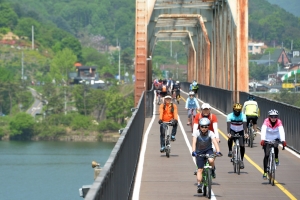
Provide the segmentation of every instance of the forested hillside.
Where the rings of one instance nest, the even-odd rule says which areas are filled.
[[[275,5],[271,5],[270,3],[265,0],[249,0],[249,37],[257,40],[262,41],[269,45],[274,45],[279,46],[283,41],[283,46],[290,49],[291,40],[293,40],[294,48],[296,49],[300,49],[300,18],[298,18]]]
[[[275,4],[289,12],[295,15],[296,16],[300,17],[300,1],[298,0],[269,0],[267,1],[271,3],[271,4]]]

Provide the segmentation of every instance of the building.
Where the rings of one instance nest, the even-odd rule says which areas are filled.
[[[275,49],[274,52],[269,54],[263,55],[259,61],[260,61],[260,64],[267,65],[271,64],[272,63],[278,63],[284,65],[284,66],[290,63],[288,56],[284,49]]]
[[[252,54],[261,54],[262,52],[262,48],[264,45],[264,43],[257,43],[249,42],[248,45],[248,52]]]

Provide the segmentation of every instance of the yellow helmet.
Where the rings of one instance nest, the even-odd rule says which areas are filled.
[[[237,103],[233,104],[233,110],[237,111],[241,111],[242,109],[242,105],[240,103]]]

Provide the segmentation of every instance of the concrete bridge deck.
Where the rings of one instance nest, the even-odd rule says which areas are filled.
[[[133,199],[149,200],[158,199],[190,199],[205,198],[202,194],[198,194],[196,190],[196,177],[193,173],[195,169],[194,159],[191,155],[191,140],[192,140],[190,127],[186,126],[187,118],[187,113],[184,106],[187,95],[182,93],[183,98],[178,106],[179,120],[179,125],[177,130],[176,141],[172,143],[170,158],[166,157],[165,153],[160,153],[158,114],[158,107],[155,108],[155,115],[151,118],[146,119],[145,129],[140,158],[133,195]],[[263,167],[263,158],[264,154],[260,144],[260,134],[255,138],[253,148],[246,147],[246,152],[244,160],[245,168],[241,170],[241,175],[234,174],[232,164],[227,156],[228,152],[226,136],[226,115],[212,108],[212,113],[216,114],[218,118],[218,123],[221,142],[220,146],[223,157],[216,159],[216,179],[213,179],[213,187],[212,185],[213,194],[212,199],[268,199],[272,200],[277,199],[300,199],[300,173],[299,175],[300,162],[299,155],[295,154],[288,150],[282,151],[280,148],[279,155],[280,165],[277,169],[276,174],[276,182],[275,186],[271,186],[267,181],[262,179]],[[204,102],[200,101],[200,105]]]

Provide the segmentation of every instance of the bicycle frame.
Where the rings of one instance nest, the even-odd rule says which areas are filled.
[[[251,147],[252,149],[253,145],[254,133],[253,127],[253,123],[251,119],[250,122],[248,126],[248,138],[249,136],[248,141],[248,147]]]
[[[170,135],[171,131],[171,124],[173,123],[169,122],[163,122],[163,125],[165,133],[165,148],[166,156],[169,158],[171,150],[171,146],[170,141],[171,133]]]
[[[280,142],[279,140],[275,140],[273,141],[265,141],[266,144],[264,145],[270,145],[270,148],[268,162],[267,168],[268,174],[269,184],[272,184],[273,187],[275,184],[275,174],[276,168],[275,157],[275,153],[274,146],[279,144]],[[284,151],[284,146],[283,149]]]
[[[233,154],[232,162],[233,160],[234,173],[238,173],[236,174],[240,175],[240,163],[241,159],[240,150],[239,138],[244,136],[238,135],[240,134],[236,134],[232,136],[235,140],[234,139]]]
[[[206,197],[211,198],[211,194],[212,176],[212,166],[209,165],[208,158],[215,158],[215,155],[213,154],[199,154],[196,156],[201,157],[205,157],[205,163],[204,168],[202,172],[202,176],[203,192],[203,196],[208,196]]]
[[[191,121],[190,120],[191,131],[193,132],[194,119],[195,115],[194,117],[194,110],[195,110],[194,108],[188,110],[191,110],[191,115],[190,119]]]

